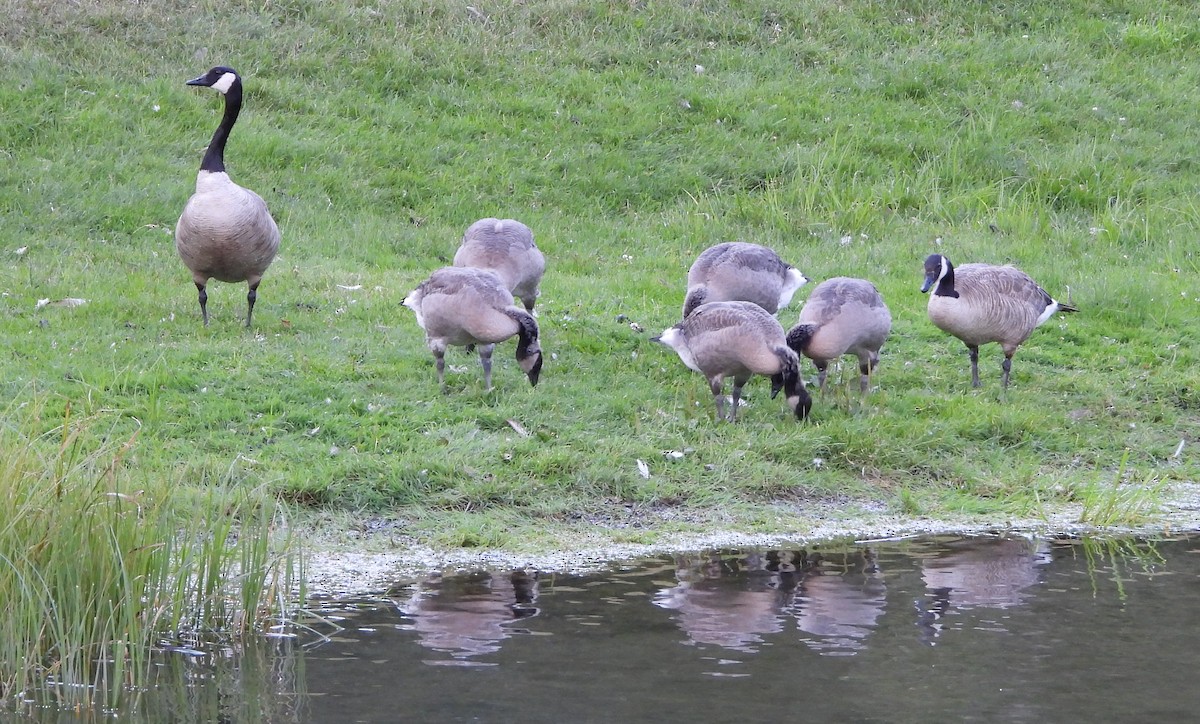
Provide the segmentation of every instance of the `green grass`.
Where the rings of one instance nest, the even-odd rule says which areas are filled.
[[[562,546],[579,530],[645,538],[613,523],[640,514],[663,530],[802,525],[808,502],[872,502],[907,514],[1035,512],[1115,481],[1195,480],[1194,446],[1169,461],[1181,438],[1194,442],[1200,410],[1196,109],[1200,107],[1200,22],[1189,3],[1075,0],[997,5],[926,0],[660,3],[539,0],[462,5],[429,0],[142,3],[0,1],[0,265],[0,388],[13,402],[50,396],[121,430],[139,423],[139,446],[124,463],[145,480],[168,480],[198,495],[215,486],[265,491],[304,510],[394,517],[405,539],[464,546]],[[676,321],[688,264],[707,246],[730,239],[768,244],[815,280],[837,275],[866,276],[880,288],[896,320],[869,400],[856,398],[853,364],[831,371],[832,389],[816,397],[811,424],[796,424],[757,381],[736,426],[714,424],[706,384],[648,337]],[[549,262],[538,312],[547,359],[540,386],[531,390],[512,358],[511,342],[496,352],[495,391],[485,393],[476,357],[452,352],[444,396],[404,294],[448,259],[467,224],[493,214],[530,223]],[[283,232],[283,250],[260,288],[253,330],[244,331],[245,286],[211,284],[208,329],[170,235],[220,111],[218,95],[182,84],[218,62],[244,73],[248,102],[226,152],[232,177],[265,196]],[[1014,262],[1082,313],[1049,321],[1016,354],[1010,391],[999,391],[999,349],[982,350],[983,389],[971,391],[966,349],[927,322],[920,287],[922,258],[937,249],[957,261]]]
[[[7,514],[0,530],[0,596],[5,602],[0,618],[0,696],[4,708],[39,708],[51,703],[65,708],[128,707],[153,678],[153,651],[165,645],[237,644],[294,611],[298,572],[284,536],[273,528],[282,521],[275,504],[259,490],[238,489],[219,482],[204,489],[175,487],[172,480],[144,477],[130,464],[139,451],[138,430],[102,415],[75,420],[68,402],[63,412],[46,399],[10,408],[0,429],[0,445],[6,452],[0,467],[0,502]]]

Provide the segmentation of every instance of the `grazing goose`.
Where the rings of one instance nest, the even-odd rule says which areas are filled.
[[[484,373],[485,387],[491,391],[491,362],[495,344],[517,336],[516,359],[532,385],[536,386],[543,363],[537,323],[531,314],[515,305],[513,296],[493,271],[459,267],[444,267],[436,271],[405,298],[403,304],[414,311],[419,325],[425,331],[427,344],[435,357],[439,383],[444,390],[444,356],[447,346],[477,345]]]
[[[204,75],[187,81],[187,85],[212,87],[225,97],[225,111],[204,156],[198,173],[195,192],[188,201],[176,226],[175,238],[177,251],[190,271],[197,289],[204,325],[208,324],[206,285],[210,277],[225,282],[248,282],[246,327],[250,326],[258,288],[263,275],[276,255],[280,240],[280,233],[263,200],[258,194],[233,182],[225,171],[224,153],[227,140],[240,112],[242,101],[242,81],[232,68],[217,66]]]
[[[474,223],[468,228],[454,257],[453,265],[457,267],[472,267],[492,270],[498,275],[514,296],[521,299],[526,310],[532,313],[537,298],[540,294],[539,285],[545,269],[545,258],[535,243],[531,229],[519,221],[508,219],[484,218]]]
[[[811,399],[800,376],[798,355],[787,346],[782,326],[773,316],[754,303],[741,301],[707,303],[698,307],[682,321],[652,339],[673,349],[688,368],[701,373],[707,378],[716,404],[717,421],[725,419],[723,385],[725,376],[733,376],[732,406],[728,418],[731,423],[735,420],[743,386],[754,373],[772,377],[772,398],[780,387],[784,390],[788,406],[801,421],[810,411]]]
[[[795,292],[808,281],[799,270],[783,261],[772,249],[755,244],[740,242],[727,242],[710,247],[700,254],[689,270],[687,277],[687,292],[683,308],[684,319],[702,303],[722,301],[744,301],[753,302],[772,314],[789,304]]]
[[[824,390],[829,362],[847,353],[859,357],[860,389],[864,394],[869,390],[870,375],[879,360],[879,352],[891,330],[891,315],[881,296],[873,284],[863,279],[836,277],[821,282],[811,293],[800,312],[798,323],[787,333],[787,344],[796,352],[812,359],[818,370],[818,386]]]
[[[1076,313],[1076,308],[1056,301],[1025,273],[1014,267],[972,263],[955,268],[948,258],[940,254],[932,254],[924,261],[925,277],[921,292],[933,290],[928,303],[928,317],[940,329],[960,339],[968,347],[971,364],[973,387],[980,387],[978,368],[978,346],[995,341],[1001,344],[1005,357],[1002,367],[1004,389],[1009,385],[1011,360],[1016,350],[1030,335],[1034,329],[1059,311]]]

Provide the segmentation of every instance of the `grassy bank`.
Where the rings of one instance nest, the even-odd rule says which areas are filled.
[[[909,513],[1026,512],[1083,496],[1109,520],[1123,516],[1111,487],[1196,479],[1195,432],[1199,418],[1196,111],[1200,106],[1200,23],[1188,3],[1067,0],[999,6],[945,2],[485,2],[466,5],[433,1],[218,3],[0,0],[0,247],[0,387],[10,400],[49,395],[116,426],[140,425],[140,443],[125,463],[141,475],[204,491],[217,484],[262,489],[308,511],[392,517],[403,534],[439,545],[553,545],[566,530],[603,526],[624,537],[719,525],[765,530],[793,526],[809,500],[871,502]],[[895,324],[870,398],[859,401],[853,364],[834,371],[809,424],[796,424],[758,381],[736,426],[714,424],[706,384],[648,336],[677,320],[687,265],[707,245],[734,239],[771,245],[814,280],[845,274],[874,280],[892,309]],[[529,223],[549,261],[538,311],[547,363],[534,390],[513,362],[511,342],[496,353],[495,391],[484,392],[476,357],[451,353],[446,396],[403,296],[432,270],[448,262],[467,224],[493,214]],[[253,330],[244,330],[245,286],[210,285],[211,327],[201,327],[195,291],[173,248],[171,234],[220,111],[218,95],[182,83],[218,63],[244,73],[248,98],[225,157],[234,179],[264,195],[283,231],[283,250],[260,288]],[[971,391],[966,350],[925,318],[921,260],[935,249],[958,261],[1014,262],[1082,313],[1046,323],[1015,356],[1012,389],[1000,393],[998,348],[982,351],[983,389]]]

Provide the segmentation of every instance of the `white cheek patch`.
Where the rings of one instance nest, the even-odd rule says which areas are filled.
[[[222,94],[226,94],[237,79],[237,74],[226,72],[211,86]]]

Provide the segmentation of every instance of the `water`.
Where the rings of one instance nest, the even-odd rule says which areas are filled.
[[[1066,722],[1196,721],[1200,690],[1195,682],[1200,642],[1196,610],[1200,595],[1200,537],[1146,542],[943,537],[901,541],[820,546],[803,550],[710,552],[648,559],[590,575],[559,575],[522,571],[495,571],[400,582],[384,595],[353,601],[318,601],[313,605],[342,628],[321,627],[329,638],[266,643],[242,656],[166,657],[163,686],[145,696],[141,718],[146,721],[456,722],[733,722],[760,721],[866,722]]]

